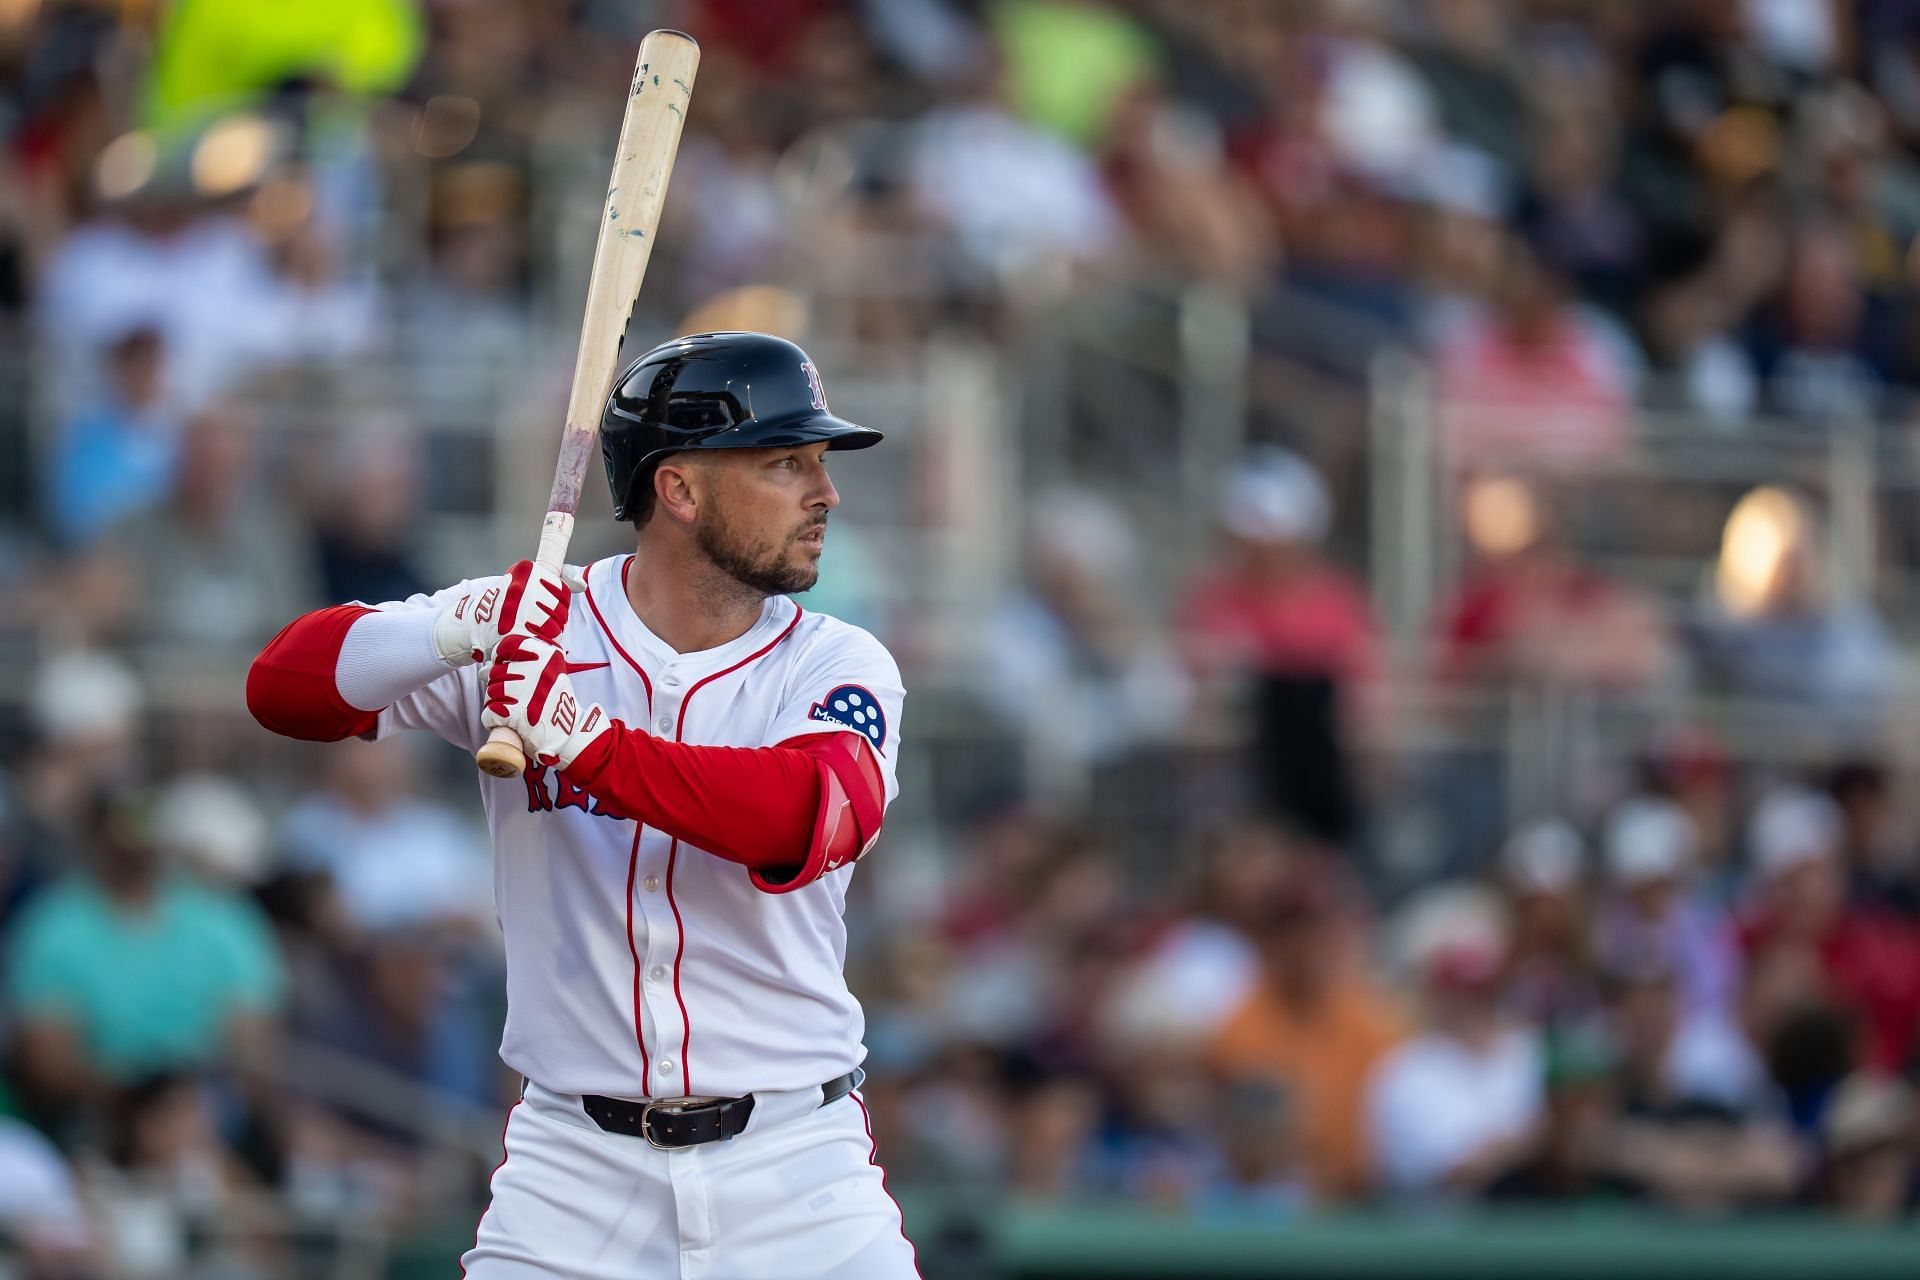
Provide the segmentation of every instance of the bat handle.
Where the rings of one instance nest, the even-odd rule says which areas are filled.
[[[526,768],[526,757],[519,734],[503,725],[493,728],[486,743],[475,753],[476,764],[482,772],[501,779],[520,777]],[[537,562],[555,570],[562,569],[575,518],[569,513],[555,510],[548,513],[543,524]]]

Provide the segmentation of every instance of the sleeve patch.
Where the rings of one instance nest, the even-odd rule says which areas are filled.
[[[868,689],[855,685],[843,685],[837,687],[810,708],[809,715],[812,720],[840,725],[861,734],[876,749],[884,748],[886,736],[885,717],[879,702]]]

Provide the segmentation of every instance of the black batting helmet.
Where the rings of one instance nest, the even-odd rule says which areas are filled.
[[[645,507],[644,495],[658,464],[671,454],[694,449],[781,447],[828,441],[831,449],[860,449],[881,441],[883,433],[836,418],[829,412],[818,372],[800,346],[779,337],[753,332],[723,332],[682,337],[658,346],[633,362],[617,379],[602,417],[600,438],[617,519],[630,520]]]

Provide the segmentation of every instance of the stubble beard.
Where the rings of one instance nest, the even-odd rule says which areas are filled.
[[[763,597],[806,592],[816,584],[819,575],[817,563],[794,563],[787,559],[781,547],[770,547],[765,544],[745,544],[734,538],[724,520],[712,519],[699,522],[694,531],[696,544],[718,570],[743,587]]]

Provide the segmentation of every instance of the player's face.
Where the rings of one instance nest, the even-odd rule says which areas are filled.
[[[828,513],[839,504],[839,496],[826,472],[825,442],[791,448],[714,451],[708,458],[706,494],[694,527],[695,541],[717,566],[743,584],[768,595],[808,591],[817,581]]]

